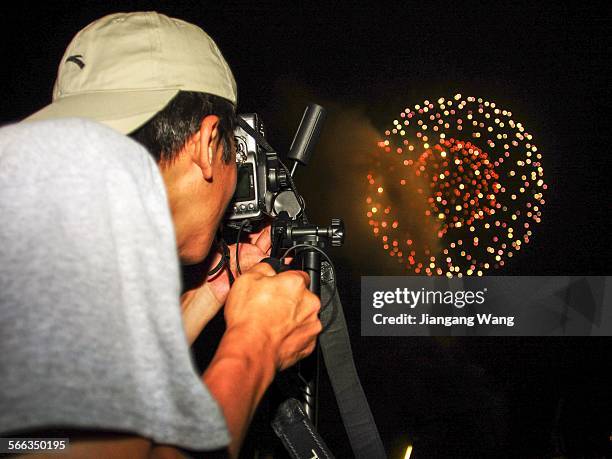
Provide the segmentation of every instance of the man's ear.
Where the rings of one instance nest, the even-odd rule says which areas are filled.
[[[201,169],[204,180],[211,180],[213,177],[213,164],[216,159],[215,157],[219,144],[220,139],[218,126],[219,124],[219,118],[215,115],[207,115],[201,122],[200,129],[192,138],[191,153],[193,162]]]

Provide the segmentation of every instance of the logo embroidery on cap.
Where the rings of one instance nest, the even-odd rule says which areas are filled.
[[[78,65],[80,69],[83,69],[85,66],[85,64],[82,59],[83,56],[79,54],[80,55],[73,55],[67,58],[66,61],[67,62],[72,62]]]

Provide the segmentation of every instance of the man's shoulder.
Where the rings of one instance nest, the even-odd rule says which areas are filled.
[[[142,166],[143,162],[151,164],[152,159],[145,149],[132,139],[102,124],[91,120],[80,118],[66,118],[40,121],[28,121],[6,126],[0,129],[0,160],[13,156],[28,160],[34,164],[43,162],[47,163],[51,160],[59,163],[68,161],[76,165],[91,165],[94,161],[98,168],[110,164],[137,165]]]
[[[4,126],[0,129],[0,141],[15,141],[19,139],[23,140],[24,136],[35,136],[31,139],[34,141],[37,136],[45,135],[55,137],[59,134],[78,137],[84,139],[92,135],[102,138],[112,140],[126,139],[126,136],[98,122],[84,118],[60,118],[38,121],[24,121]]]
[[[68,118],[40,121],[30,121],[6,126],[0,129],[0,185],[21,183],[35,186],[43,182],[49,185],[55,183],[61,186],[78,178],[80,183],[94,183],[109,177],[128,176],[130,180],[146,188],[159,187],[160,179],[156,177],[159,173],[156,164],[145,148],[132,139],[106,126],[90,120],[77,118]]]

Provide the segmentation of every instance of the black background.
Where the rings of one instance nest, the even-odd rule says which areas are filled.
[[[18,120],[49,103],[58,62],[68,42],[79,29],[106,13],[152,9],[198,24],[216,40],[234,71],[238,83],[240,112],[258,112],[266,123],[269,140],[282,152],[288,147],[305,102],[329,103],[330,119],[357,109],[380,133],[405,105],[457,92],[487,97],[513,110],[533,134],[543,155],[546,178],[549,187],[543,220],[527,250],[500,274],[541,275],[545,274],[610,275],[610,204],[609,61],[610,5],[594,2],[570,5],[542,3],[435,2],[329,6],[330,2],[293,6],[260,2],[132,2],[3,2],[0,29],[2,85],[0,124]],[[358,368],[388,452],[396,458],[407,442],[415,443],[414,457],[550,457],[560,443],[568,455],[593,457],[611,454],[610,340],[601,338],[459,339],[360,338],[359,333],[359,275],[388,273],[374,260],[370,265],[355,261],[348,250],[355,251],[355,242],[337,255],[341,291],[350,329]],[[335,154],[327,148],[298,179],[314,220],[342,215],[343,206],[362,197],[334,194],[334,184],[325,182],[326,155]],[[350,457],[328,386],[323,382],[321,431],[339,457]],[[341,147],[351,132],[325,132]],[[378,250],[359,240],[359,250],[376,258]]]

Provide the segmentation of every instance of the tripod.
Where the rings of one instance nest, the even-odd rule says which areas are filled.
[[[276,258],[281,258],[281,253],[284,249],[283,259],[292,251],[295,251],[295,256],[298,266],[310,276],[309,290],[320,298],[321,294],[321,280],[322,258],[326,258],[333,270],[333,265],[324,250],[331,245],[335,247],[341,246],[344,241],[344,225],[340,219],[332,219],[331,226],[323,227],[310,224],[304,221],[290,220],[287,212],[282,212],[272,224],[272,244],[271,257]],[[300,363],[299,372],[305,377],[305,386],[303,392],[306,413],[316,428],[317,420],[318,382],[320,367],[320,356],[318,346],[313,354]],[[329,305],[322,305],[323,309]]]

